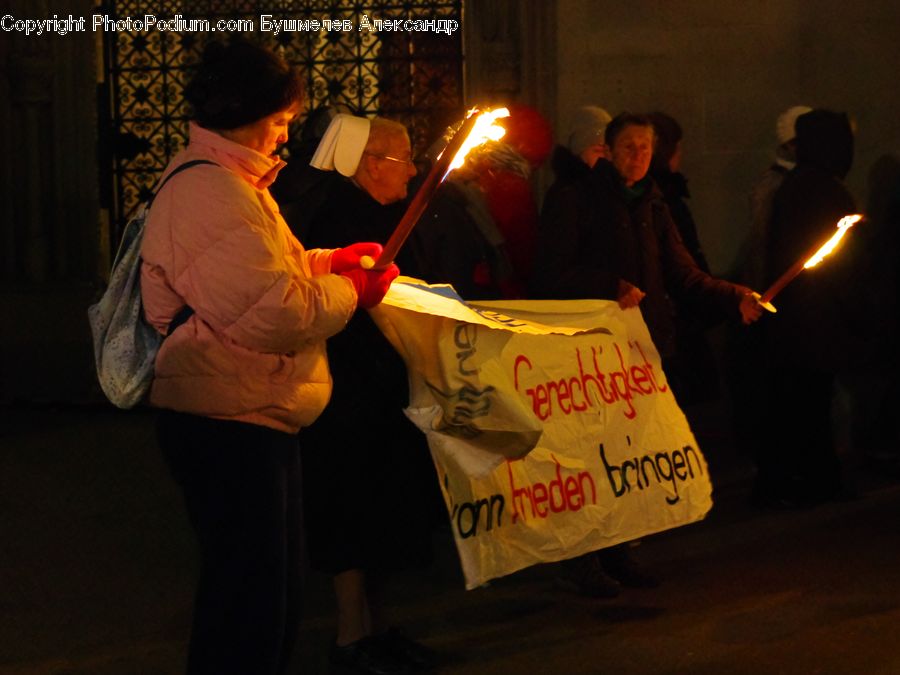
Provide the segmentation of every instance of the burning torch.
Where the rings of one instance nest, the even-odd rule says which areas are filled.
[[[811,268],[817,265],[834,250],[850,228],[863,218],[859,213],[842,217],[837,224],[837,230],[828,240],[809,255],[799,260],[782,274],[758,299],[760,305],[772,313],[777,312],[776,308],[771,304],[771,300],[803,270]]]
[[[385,267],[393,261],[399,250],[426,209],[438,188],[451,171],[462,166],[468,153],[474,148],[490,140],[496,141],[503,137],[506,129],[494,123],[501,118],[508,117],[510,113],[506,108],[482,111],[475,108],[469,111],[461,127],[453,136],[432,167],[383,249],[378,259],[374,260],[369,256],[361,256],[360,265],[365,269],[377,269]]]

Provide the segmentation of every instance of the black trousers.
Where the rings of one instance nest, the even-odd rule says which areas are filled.
[[[158,441],[173,474],[183,491],[187,512],[199,543],[200,569],[187,665],[188,675],[266,675],[286,672],[299,627],[301,594],[300,589],[303,542],[300,460],[297,436],[250,424],[220,420],[161,410],[157,425]]]

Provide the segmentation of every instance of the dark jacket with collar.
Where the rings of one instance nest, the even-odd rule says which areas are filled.
[[[659,188],[668,207],[672,218],[686,247],[702,270],[709,273],[710,269],[700,242],[695,221],[686,200],[690,198],[686,177],[681,172],[674,172],[667,169],[651,169],[651,175]]]
[[[640,307],[657,349],[663,357],[671,356],[675,347],[675,313],[673,299],[682,297],[700,301],[727,312],[735,313],[745,289],[707,274],[698,267],[684,245],[658,188],[650,177],[643,180],[644,193],[640,196],[629,200],[619,174],[610,162],[600,159],[592,170],[564,185],[551,187],[543,206],[538,253],[532,291],[533,297],[552,299],[583,298],[617,299],[619,279],[626,281],[647,293]]]

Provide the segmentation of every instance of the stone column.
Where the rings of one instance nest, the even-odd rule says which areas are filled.
[[[467,105],[517,101],[537,108],[556,128],[557,92],[557,0],[498,0],[489,2],[473,1],[465,4],[464,24],[466,89],[465,98]],[[552,179],[551,173],[545,164],[534,176],[535,193],[539,202]]]
[[[466,84],[466,103],[487,105],[499,101],[508,101],[517,98],[520,87],[519,18],[518,3],[513,0],[497,0],[490,2],[470,2],[465,4],[464,25]]]
[[[555,108],[556,52],[555,39],[557,0],[497,0],[490,2],[470,2],[465,5],[464,23],[466,86],[466,100],[468,104],[519,101],[535,107],[550,116]]]

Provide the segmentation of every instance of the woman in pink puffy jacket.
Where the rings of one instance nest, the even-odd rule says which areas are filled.
[[[245,42],[211,43],[184,94],[193,109],[189,145],[172,160],[163,177],[191,161],[160,190],[149,211],[142,251],[141,287],[146,319],[162,334],[171,332],[159,351],[149,403],[161,410],[158,421],[158,441],[184,494],[188,514],[199,543],[201,565],[187,665],[188,673],[281,673],[286,668],[298,629],[302,531],[298,431],[314,421],[329,400],[331,383],[324,340],[342,329],[358,306],[369,307],[381,301],[398,269],[376,272],[359,269],[359,255],[378,255],[378,244],[357,244],[338,250],[305,250],[289,231],[267,189],[285,163],[274,154],[301,107],[302,87],[299,75],[271,52]]]

